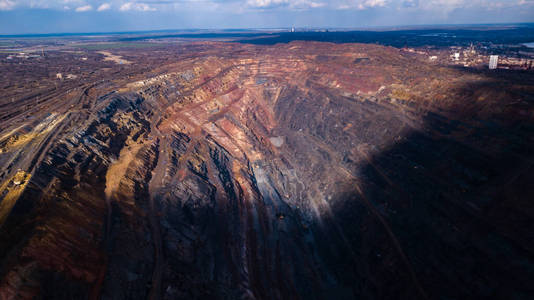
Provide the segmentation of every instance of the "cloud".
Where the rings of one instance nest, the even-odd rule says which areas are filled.
[[[81,6],[76,8],[75,11],[78,12],[85,12],[89,11],[93,9],[91,5],[84,5],[86,6]]]
[[[370,8],[385,7],[386,7],[390,0],[352,0],[348,1],[335,1],[334,9],[345,10],[366,10]]]
[[[317,8],[326,6],[326,4],[321,2],[316,2],[308,0],[247,0],[247,6],[254,8],[264,9],[282,7],[287,7],[293,9]]]
[[[362,10],[370,8],[378,7],[382,7],[386,6],[386,0],[363,0],[365,1],[360,1],[360,2],[357,7],[358,7],[358,9]]]
[[[419,3],[419,0],[405,0],[402,2],[402,6],[405,7],[409,8],[418,7]]]
[[[9,10],[13,9],[13,7],[17,4],[13,1],[9,0],[0,0],[0,10]]]
[[[315,8],[317,8],[326,6],[326,4],[324,3],[310,2],[310,7]]]
[[[291,1],[287,0],[248,0],[247,3],[249,6],[259,8],[266,8],[282,6],[288,5],[287,4]]]
[[[141,3],[127,2],[120,6],[119,10],[122,11],[155,11],[156,9],[152,7],[145,3]]]
[[[109,3],[103,3],[105,4],[101,4],[97,9],[97,11],[100,11],[98,12],[108,10],[112,7],[111,6]]]

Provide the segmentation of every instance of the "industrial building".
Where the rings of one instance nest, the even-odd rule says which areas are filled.
[[[489,61],[489,69],[496,69],[498,64],[498,55],[491,55]]]

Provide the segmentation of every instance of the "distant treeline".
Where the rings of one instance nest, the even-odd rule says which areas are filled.
[[[518,44],[534,41],[534,27],[530,26],[503,28],[496,29],[491,27],[484,29],[422,29],[379,31],[331,31],[277,32],[273,33],[263,32],[242,33],[238,32],[206,33],[188,33],[138,36],[119,38],[118,41],[138,41],[142,40],[176,38],[201,39],[231,39],[236,42],[254,44],[270,45],[278,43],[287,43],[293,41],[317,41],[337,43],[373,43],[390,46],[399,47],[407,46],[412,47],[418,47],[427,45],[441,47],[470,45],[470,43],[481,44]]]
[[[408,46],[411,47],[418,47],[427,45],[440,47],[469,45],[470,43],[491,44],[516,44],[530,42],[534,41],[534,28],[529,27],[527,28],[519,28],[496,30],[448,30],[444,29],[436,30],[412,30],[390,31],[360,31],[338,32],[288,32],[273,34],[267,37],[261,37],[254,39],[242,39],[237,42],[243,43],[262,44],[269,45],[279,43],[286,43],[299,40],[306,41],[317,41],[337,43],[375,43],[383,45],[398,47]]]

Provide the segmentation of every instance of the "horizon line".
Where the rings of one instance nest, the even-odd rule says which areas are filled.
[[[381,29],[386,31],[405,30],[411,28],[415,28],[436,29],[448,27],[490,26],[503,26],[534,25],[534,22],[522,22],[516,23],[504,22],[500,23],[448,23],[428,24],[396,25],[375,25],[352,27],[332,27],[326,26],[322,27],[304,26],[270,27],[249,27],[237,28],[233,27],[223,28],[186,28],[143,30],[121,31],[107,31],[85,32],[60,32],[40,33],[0,34],[0,38],[13,38],[36,37],[51,37],[74,36],[107,35],[134,34],[168,32],[191,31],[266,31],[279,31],[288,30],[292,28],[300,30],[300,32],[319,30],[355,31],[361,30],[364,31],[374,31],[372,29]]]

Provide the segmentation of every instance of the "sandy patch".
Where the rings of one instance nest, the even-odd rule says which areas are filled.
[[[16,173],[13,178],[3,183],[0,187],[0,195],[5,195],[0,202],[0,227],[1,227],[9,215],[12,209],[28,183],[31,176],[32,175],[21,170]]]
[[[96,53],[98,53],[104,55],[104,61],[112,61],[116,63],[117,64],[131,64],[131,62],[127,60],[122,58],[122,56],[116,55],[113,54],[107,51],[100,51]]]
[[[119,155],[119,159],[110,166],[106,174],[106,181],[105,194],[108,200],[112,196],[113,192],[117,191],[121,180],[124,176],[127,170],[129,165],[135,158],[139,150],[142,148],[143,144],[136,143],[129,139],[126,146],[122,148]]]

